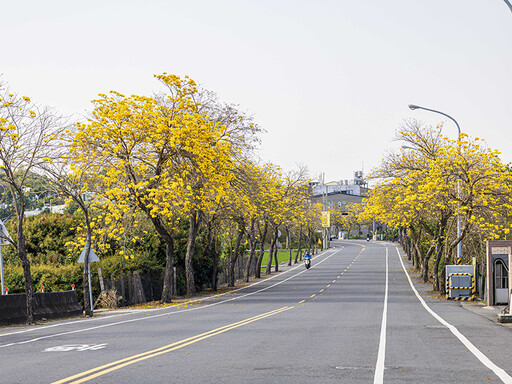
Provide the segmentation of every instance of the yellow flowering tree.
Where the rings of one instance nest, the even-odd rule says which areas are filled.
[[[102,194],[94,190],[94,186],[98,184],[98,174],[102,169],[101,165],[90,159],[83,158],[79,166],[71,165],[69,154],[70,147],[69,142],[73,139],[74,131],[66,130],[60,135],[61,145],[54,153],[54,159],[48,158],[46,163],[41,164],[40,168],[48,178],[49,182],[48,188],[56,194],[65,197],[68,205],[72,202],[78,205],[83,215],[83,220],[85,228],[85,239],[80,236],[70,244],[65,244],[79,250],[84,246],[84,267],[83,276],[84,308],[86,316],[93,316],[93,304],[90,300],[89,287],[89,263],[92,244],[96,237],[93,233],[93,229],[102,217],[102,202],[96,198]],[[77,228],[80,234],[81,228]],[[99,233],[106,232],[100,230]]]
[[[99,177],[103,191],[101,198],[108,213],[107,222],[115,222],[125,215],[132,215],[141,210],[152,222],[156,231],[166,246],[166,265],[162,301],[169,302],[174,279],[173,270],[174,262],[173,223],[180,212],[190,213],[192,222],[197,216],[193,213],[196,208],[194,198],[203,191],[201,187],[201,176],[216,166],[215,157],[209,158],[217,148],[222,153],[223,149],[211,144],[220,138],[217,126],[211,123],[206,115],[198,112],[193,96],[197,91],[196,84],[190,79],[164,74],[156,77],[170,88],[164,104],[155,98],[134,95],[127,97],[114,91],[93,101],[95,108],[87,123],[79,124],[72,148],[76,169],[92,159],[102,167]],[[110,236],[119,237],[114,231]]]
[[[479,139],[471,139],[463,134],[456,140],[450,140],[443,136],[439,127],[426,129],[412,122],[397,135],[398,139],[407,143],[407,147],[402,149],[399,154],[390,154],[375,173],[381,180],[371,192],[366,204],[364,215],[368,218],[372,217],[392,227],[400,227],[412,240],[412,248],[421,265],[423,280],[427,280],[429,276],[428,270],[430,257],[434,256],[432,279],[435,290],[443,290],[440,266],[450,260],[455,247],[473,231],[485,231],[489,238],[495,238],[510,230],[501,219],[511,205],[511,190],[512,180],[507,168],[502,164],[498,153],[490,149]],[[459,237],[454,231],[458,216],[461,220],[461,233]]]
[[[166,93],[151,97],[133,95],[129,97],[116,92],[105,95],[94,101],[95,108],[87,123],[79,124],[72,150],[77,167],[92,158],[103,168],[98,174],[103,192],[101,198],[108,213],[106,221],[114,222],[126,215],[131,216],[142,211],[152,222],[156,231],[166,245],[167,258],[162,301],[168,302],[174,279],[173,268],[175,263],[173,235],[176,221],[182,216],[188,217],[189,229],[185,264],[188,295],[196,292],[192,264],[196,239],[202,219],[206,214],[213,214],[229,187],[235,162],[240,153],[254,143],[254,136],[258,129],[251,121],[233,107],[219,104],[210,92],[199,90],[192,78],[164,74],[155,77],[166,87]],[[109,236],[116,236],[116,232],[110,232]]]
[[[20,96],[10,91],[7,85],[0,84],[0,168],[3,173],[14,203],[17,222],[15,239],[5,239],[17,248],[17,253],[22,265],[23,270],[26,294],[27,322],[33,324],[33,291],[30,264],[27,255],[23,225],[27,200],[26,182],[31,172],[54,157],[55,149],[57,142],[56,138],[66,125],[66,121],[56,115],[54,111],[49,108],[40,107],[35,104],[26,96]]]

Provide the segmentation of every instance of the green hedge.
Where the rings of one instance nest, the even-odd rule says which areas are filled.
[[[74,284],[77,286],[81,283],[83,271],[82,265],[31,265],[32,282],[35,291],[39,290],[41,286],[45,286],[45,292],[71,290],[71,285]],[[22,267],[9,265],[5,267],[4,271],[5,279],[5,286],[9,289],[9,293],[21,293],[25,292],[24,280]]]

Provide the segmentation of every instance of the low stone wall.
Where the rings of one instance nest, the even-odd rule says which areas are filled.
[[[66,317],[78,316],[84,312],[78,302],[77,296],[75,291],[64,291],[60,292],[34,293],[34,319],[36,320]],[[26,321],[26,294],[9,294],[0,296],[0,324],[7,324],[22,323]]]

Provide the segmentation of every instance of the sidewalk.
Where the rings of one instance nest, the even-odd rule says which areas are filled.
[[[492,321],[501,325],[512,328],[512,323],[498,323],[498,315],[507,307],[503,305],[497,306],[488,306],[481,302],[465,302],[460,305],[465,309],[475,313]]]

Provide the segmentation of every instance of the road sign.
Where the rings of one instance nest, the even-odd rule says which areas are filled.
[[[3,242],[6,240],[8,240],[12,242],[12,239],[9,234],[6,228],[4,223],[0,220],[0,241],[1,245],[10,245]]]
[[[91,281],[90,270],[90,266],[88,269],[88,274],[89,292],[91,311],[93,307],[92,292]],[[88,262],[89,260],[89,267],[91,262],[99,262],[99,259],[91,247],[89,253],[89,257]],[[85,245],[83,249],[79,258],[77,261],[79,263],[84,263],[85,253],[86,249]]]
[[[99,262],[99,258],[98,257],[95,253],[91,247],[89,254],[89,263],[95,262]],[[85,253],[85,247],[84,247],[77,261],[79,263],[84,263]]]
[[[327,228],[331,227],[330,226],[330,212],[328,211],[322,211],[321,221],[322,227]]]

